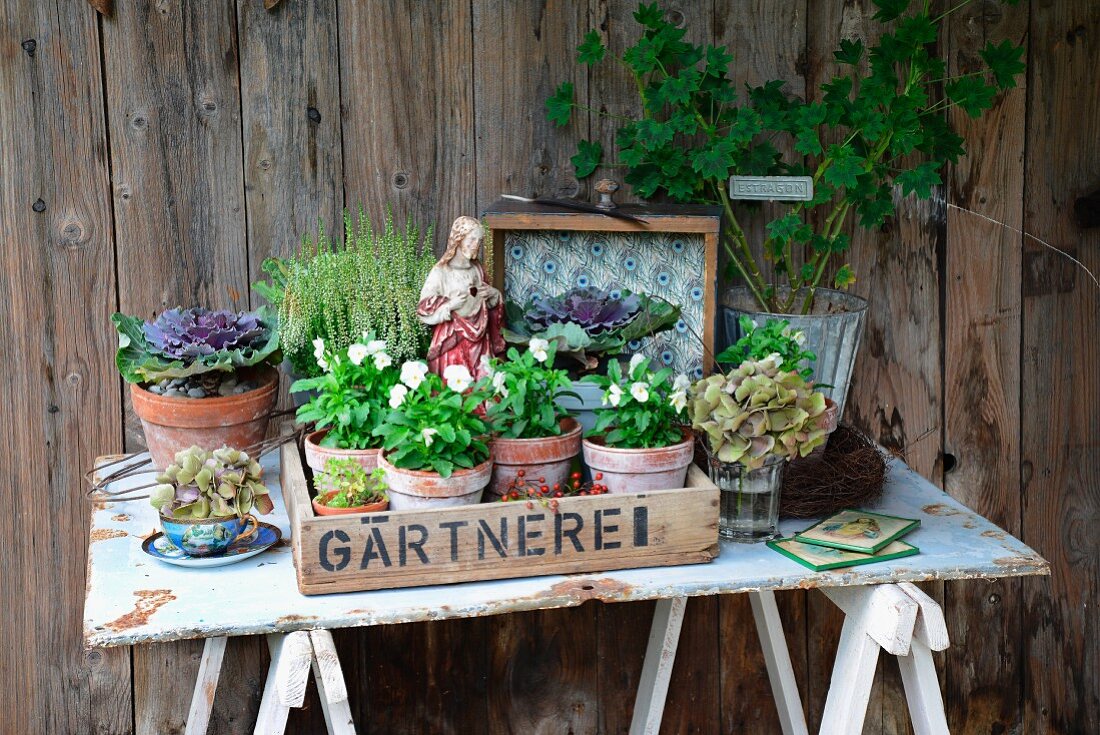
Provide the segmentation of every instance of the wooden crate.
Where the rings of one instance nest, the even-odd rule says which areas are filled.
[[[718,555],[719,490],[697,466],[690,467],[686,488],[640,494],[561,498],[557,514],[538,503],[530,510],[524,502],[490,503],[464,507],[342,516],[317,516],[313,511],[306,474],[298,447],[292,442],[281,447],[281,477],[283,496],[291,524],[291,538],[300,592],[306,595],[442,584],[468,581],[709,562]]]

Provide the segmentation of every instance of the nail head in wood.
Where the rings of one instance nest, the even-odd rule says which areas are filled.
[[[32,205],[32,210],[39,213],[43,212],[46,208],[46,204],[43,199],[39,198]]]

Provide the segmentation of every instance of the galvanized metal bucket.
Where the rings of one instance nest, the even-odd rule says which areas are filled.
[[[733,344],[743,336],[739,321],[741,316],[747,316],[761,326],[769,319],[782,319],[788,321],[792,329],[800,331],[806,336],[805,348],[818,356],[813,365],[815,382],[833,387],[822,389],[823,394],[838,404],[838,416],[843,416],[853,368],[866,321],[867,301],[857,296],[830,289],[816,289],[814,312],[808,315],[761,312],[750,290],[746,287],[733,287],[724,292],[722,312],[725,330],[725,342],[721,349]],[[780,297],[785,295],[780,288]],[[801,303],[801,296],[795,302]]]

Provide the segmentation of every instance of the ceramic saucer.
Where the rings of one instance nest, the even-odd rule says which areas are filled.
[[[222,553],[204,557],[189,556],[173,544],[162,532],[158,532],[146,539],[142,544],[142,551],[163,562],[183,567],[194,568],[216,567],[235,563],[256,556],[272,546],[281,539],[281,532],[277,527],[260,521],[258,531],[248,539],[235,541]]]

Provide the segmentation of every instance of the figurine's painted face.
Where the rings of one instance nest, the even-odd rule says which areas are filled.
[[[473,261],[477,259],[480,248],[482,233],[480,230],[474,230],[465,236],[459,248],[461,254],[469,260]]]

